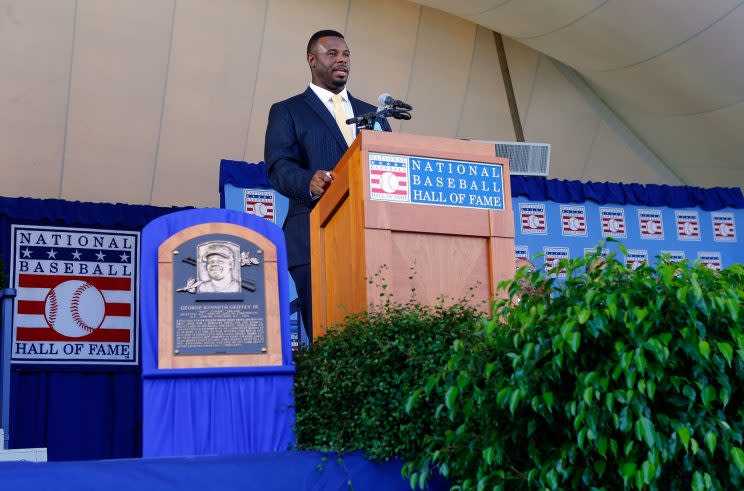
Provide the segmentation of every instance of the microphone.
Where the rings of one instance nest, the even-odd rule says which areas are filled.
[[[384,104],[374,111],[345,120],[346,124],[356,124],[358,129],[374,129],[380,131],[382,130],[381,118],[390,117],[400,120],[410,120],[411,116],[410,111],[413,107],[403,102],[395,100],[388,94],[382,94],[379,98],[379,102],[392,102],[398,105],[388,104]]]
[[[412,110],[414,108],[403,101],[394,99],[389,93],[383,93],[378,96],[378,101],[381,106],[390,106],[408,111]]]
[[[412,117],[410,113],[403,110],[394,109],[391,115],[394,119],[403,120],[411,120],[411,116]]]
[[[357,125],[365,123],[371,118],[373,118],[377,114],[373,112],[371,112],[356,117],[350,118],[345,121],[345,123],[349,125],[352,124],[357,124]]]

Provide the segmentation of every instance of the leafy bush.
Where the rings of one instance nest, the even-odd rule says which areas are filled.
[[[364,450],[371,459],[384,460],[396,457],[411,458],[420,450],[422,435],[432,432],[434,402],[423,401],[409,415],[403,406],[411,391],[444,364],[455,339],[466,338],[480,321],[482,314],[462,301],[450,306],[426,307],[413,301],[402,305],[394,305],[388,301],[384,308],[352,316],[343,323],[343,329],[335,328],[319,339],[307,350],[299,352],[295,359],[296,371],[294,392],[297,417],[296,431],[299,448],[343,451]]]
[[[435,431],[425,437],[423,454],[404,468],[413,482],[423,483],[434,466],[459,489],[622,489],[744,489],[744,454],[742,440],[744,429],[744,268],[738,265],[718,273],[701,266],[661,261],[656,269],[644,266],[632,272],[612,257],[597,267],[601,260],[597,256],[560,262],[569,277],[558,283],[543,272],[520,269],[514,281],[505,284],[511,298],[495,302],[494,318],[481,326],[476,334],[454,342],[454,352],[441,371],[413,392],[407,404],[415,411],[419,400],[440,393]],[[525,287],[533,293],[515,303]]]

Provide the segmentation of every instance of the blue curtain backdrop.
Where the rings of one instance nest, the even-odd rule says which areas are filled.
[[[231,210],[206,209],[186,211],[160,218],[150,223],[142,232],[140,317],[141,321],[144,405],[143,426],[143,456],[150,457],[252,453],[286,450],[293,442],[294,409],[291,394],[294,370],[290,345],[286,247],[283,233],[279,227],[261,218]],[[159,246],[172,235],[191,226],[212,222],[234,223],[254,230],[276,244],[283,366],[263,367],[188,369],[158,369],[157,259]]]
[[[700,208],[706,211],[713,211],[725,208],[744,208],[744,196],[740,188],[726,188],[722,187],[704,188],[689,186],[672,186],[666,185],[600,182],[583,182],[572,180],[561,180],[530,176],[511,176],[511,197],[524,196],[531,200],[544,201],[552,201],[558,203],[582,203],[586,201],[593,201],[600,205],[610,203],[624,205],[651,206],[664,206],[672,208]],[[222,160],[220,168],[220,190],[224,201],[224,187],[228,184],[238,187],[271,187],[266,174],[264,161],[252,166],[240,161]]]
[[[57,366],[24,364],[14,366],[12,371],[11,446],[15,448],[30,447],[48,447],[50,460],[97,459],[139,456],[141,451],[141,371],[139,367]],[[744,196],[739,188],[721,188],[705,189],[693,187],[563,181],[534,177],[511,176],[512,196],[555,203],[582,203],[586,201],[602,204],[649,206],[663,206],[671,208],[699,208],[703,210],[744,209]],[[169,208],[0,197],[0,250],[8,273],[10,257],[10,224],[23,224],[140,230],[153,219],[182,208]],[[261,170],[233,161],[221,170],[220,183],[241,187],[248,179],[251,186],[258,180],[269,184]]]
[[[142,391],[140,366],[125,367],[94,365],[63,365],[13,364],[11,372],[10,448],[47,447],[49,460],[101,459],[135,457],[141,456],[141,429],[142,425],[141,404]],[[8,198],[0,197],[0,248],[7,274],[10,266],[10,225],[17,224],[84,227],[138,231],[153,219],[162,215],[184,209],[131,205],[73,202],[52,199]]]
[[[744,196],[740,188],[703,188],[688,186],[677,186],[646,184],[634,184],[599,182],[591,182],[583,183],[579,181],[548,179],[541,177],[511,176],[511,197],[523,196],[536,201],[552,201],[558,203],[582,203],[586,201],[592,201],[602,205],[609,203],[623,205],[650,206],[663,206],[671,208],[700,208],[706,211],[714,211],[729,207],[734,208],[744,208]]]
[[[264,161],[257,164],[246,165],[246,162],[223,159],[220,164],[220,175],[219,179],[220,199],[220,208],[230,208],[226,206],[225,186],[229,185],[246,188],[271,188],[266,171]]]
[[[231,491],[373,491],[410,491],[409,481],[401,476],[402,461],[397,460],[381,463],[369,462],[358,451],[340,456],[315,452],[286,452],[254,455],[184,458],[168,458],[90,462],[40,463],[18,462],[0,463],[0,486],[4,489],[18,491],[54,490],[59,491],[100,490],[112,491],[153,490],[203,491],[208,490]],[[442,491],[450,489],[448,483],[435,474],[430,481],[428,491]]]

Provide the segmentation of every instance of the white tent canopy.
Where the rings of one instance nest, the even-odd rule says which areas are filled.
[[[550,0],[415,0],[420,4],[440,9],[489,28],[554,58],[576,70],[604,101],[671,170],[682,182],[704,186],[744,186],[744,139],[740,136],[744,130],[744,3],[740,0],[592,0],[557,1]]]

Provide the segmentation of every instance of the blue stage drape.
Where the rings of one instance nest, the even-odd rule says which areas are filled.
[[[551,201],[559,203],[581,203],[587,201],[593,201],[599,204],[611,203],[625,205],[656,206],[664,206],[672,208],[691,208],[698,207],[706,211],[716,211],[727,207],[736,208],[744,208],[744,196],[740,188],[725,188],[721,187],[707,188],[646,184],[635,184],[600,182],[586,182],[551,179],[529,176],[511,176],[511,197],[525,196],[534,201]]]
[[[137,460],[116,460],[97,462],[36,463],[22,462],[0,463],[0,488],[16,491],[34,491],[52,489],[59,491],[104,490],[108,491],[155,490],[201,491],[206,490],[233,491],[381,491],[410,491],[409,481],[401,476],[402,462],[398,460],[382,463],[369,462],[358,452],[343,455],[340,459],[337,455],[314,452],[285,452],[268,454],[212,457],[143,459]],[[442,491],[449,489],[448,482],[434,475],[427,490]]]
[[[293,442],[294,409],[291,394],[294,370],[290,343],[286,248],[283,233],[279,227],[261,218],[231,210],[204,209],[188,211],[163,217],[150,223],[142,232],[142,241],[140,289],[141,293],[140,314],[142,346],[144,407],[143,422],[143,456],[150,457],[191,455],[251,453],[286,450]],[[260,233],[276,245],[279,276],[279,296],[283,365],[279,367],[215,368],[203,369],[158,369],[157,257],[159,245],[175,233],[195,225],[209,222],[226,222],[241,225]]]
[[[634,183],[584,182],[573,180],[561,180],[542,177],[513,175],[510,180],[512,197],[525,196],[531,200],[542,201],[553,201],[559,203],[581,203],[587,201],[593,201],[599,204],[608,203],[647,206],[664,206],[672,208],[691,208],[698,207],[706,211],[714,211],[729,207],[734,208],[744,208],[744,196],[740,188],[729,188],[721,187],[707,188]],[[224,185],[230,184],[236,187],[272,187],[267,177],[264,161],[254,165],[246,165],[244,161],[222,160],[220,168],[220,178],[221,206],[224,207]]]
[[[266,171],[265,164],[263,161],[256,164],[246,165],[246,162],[223,159],[220,164],[219,190],[220,192],[220,208],[226,208],[225,199],[225,185],[232,185],[238,187],[261,188],[267,188],[271,187]]]
[[[141,430],[142,426],[141,405],[142,391],[140,366],[130,366],[14,364],[11,373],[10,448],[47,447],[49,460],[101,459],[135,457],[141,455]],[[134,205],[74,202],[55,199],[8,198],[0,197],[0,250],[8,273],[10,264],[10,224],[22,224],[87,227],[126,230],[139,230],[153,219],[161,215],[184,209]]]
[[[139,456],[141,451],[141,410],[142,388],[139,367],[24,365],[14,365],[11,376],[12,391],[10,439],[11,448],[34,447],[48,447],[49,460],[98,459]],[[511,176],[512,197],[525,196],[531,200],[561,203],[580,203],[586,201],[646,206],[665,206],[675,208],[698,207],[706,211],[744,207],[744,196],[739,188],[719,188],[705,189],[696,187],[565,181],[537,177]],[[133,205],[73,202],[54,199],[8,198],[0,197],[0,252],[5,260],[5,273],[9,271],[10,251],[10,224],[25,224],[139,230],[152,220],[165,214],[184,209]],[[227,184],[246,186],[269,185],[263,165],[248,166],[236,161],[223,161],[220,173],[220,190]],[[265,388],[276,393],[287,391],[287,386]],[[225,374],[222,383],[224,387],[235,374]],[[238,393],[247,398],[251,392],[244,386]],[[169,390],[178,390],[176,381]],[[264,445],[260,440],[253,448]],[[143,289],[142,294],[154,294]]]

